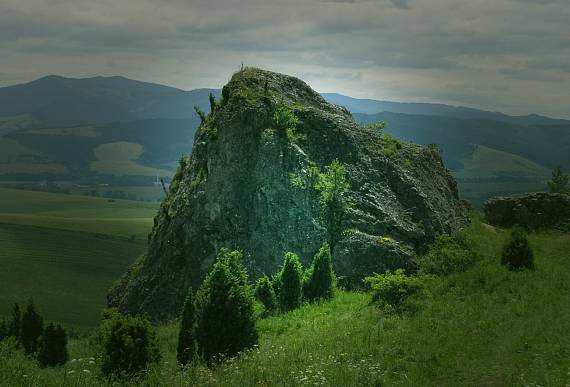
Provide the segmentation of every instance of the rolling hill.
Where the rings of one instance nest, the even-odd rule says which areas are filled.
[[[24,84],[0,88],[0,116],[6,120],[11,119],[21,127],[61,127],[87,125],[95,125],[120,121],[128,121],[158,118],[190,118],[194,116],[193,106],[197,105],[204,110],[208,110],[208,95],[212,93],[219,97],[220,89],[199,89],[187,91],[165,86],[132,80],[120,76],[78,79],[68,78],[52,75]]]
[[[199,119],[192,108],[196,105],[205,112],[209,110],[208,96],[211,92],[219,99],[221,89],[200,89],[187,91],[165,86],[132,80],[122,77],[97,77],[82,79],[48,76],[25,84],[0,88],[0,181],[60,180],[129,185],[149,184],[157,175],[167,178],[173,174],[179,156],[190,151]],[[463,195],[477,205],[490,196],[543,190],[550,171],[556,164],[570,170],[570,121],[536,115],[514,116],[470,108],[426,103],[406,103],[352,98],[340,94],[324,93],[327,101],[346,106],[358,121],[364,124],[381,121],[387,122],[386,131],[402,139],[424,144],[437,143],[442,150],[445,163],[458,180]]]

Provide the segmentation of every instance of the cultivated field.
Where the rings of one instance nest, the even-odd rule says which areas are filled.
[[[8,316],[14,302],[24,303],[32,297],[47,319],[60,322],[78,329],[91,327],[96,324],[106,303],[106,291],[144,249],[147,235],[152,226],[152,219],[156,211],[157,203],[150,203],[38,192],[4,189],[0,189],[0,298],[0,315]]]

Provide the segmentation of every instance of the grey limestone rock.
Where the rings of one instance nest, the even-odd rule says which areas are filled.
[[[322,171],[336,158],[346,167],[352,205],[346,215],[348,232],[336,245],[333,252],[333,263],[336,271],[350,285],[358,287],[363,276],[397,267],[408,267],[411,256],[423,251],[438,233],[455,231],[468,221],[468,206],[459,198],[455,181],[444,166],[437,148],[399,142],[380,133],[377,129],[359,127],[345,108],[330,104],[303,82],[293,77],[252,68],[247,68],[235,74],[223,89],[222,98],[212,113],[206,117],[196,135],[191,155],[182,159],[169,191],[156,216],[147,251],[112,288],[108,296],[109,305],[130,313],[146,313],[156,322],[178,316],[188,287],[198,288],[219,250],[224,247],[243,251],[251,278],[277,272],[286,251],[297,253],[304,264],[309,263],[326,237],[326,231],[319,220],[320,210],[319,194],[314,188],[310,172],[315,166]],[[277,107],[287,107],[298,119],[294,136],[289,136],[273,119]]]

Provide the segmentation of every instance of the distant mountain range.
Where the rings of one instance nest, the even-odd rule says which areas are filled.
[[[28,83],[0,88],[0,181],[44,179],[114,181],[148,181],[150,177],[172,175],[179,155],[190,152],[195,131],[200,123],[192,107],[197,106],[204,111],[209,111],[208,97],[210,93],[219,98],[221,89],[199,89],[186,91],[171,87],[132,80],[122,77],[98,77],[82,79],[48,76]],[[491,195],[543,190],[551,169],[558,164],[570,170],[570,121],[536,115],[514,116],[470,108],[426,103],[406,103],[353,98],[339,94],[323,93],[323,97],[330,102],[348,107],[356,120],[364,124],[381,121],[387,122],[386,131],[402,139],[422,144],[437,143],[442,150],[445,163],[454,172],[464,196],[477,204]]]
[[[358,99],[334,93],[323,93],[321,94],[327,101],[347,107],[352,113],[371,114],[376,114],[382,112],[387,112],[414,115],[435,116],[439,116],[469,119],[476,119],[496,121],[514,124],[531,125],[564,125],[570,123],[570,121],[561,119],[551,118],[535,114],[516,116],[507,115],[499,112],[492,112],[461,106],[451,106],[442,104],[424,103],[393,102],[368,99]]]
[[[174,119],[192,118],[195,114],[192,107],[196,105],[205,110],[209,108],[208,97],[211,92],[218,97],[221,91],[217,89],[200,89],[185,91],[176,88],[132,80],[118,76],[75,79],[58,76],[47,76],[28,83],[0,88],[0,117],[11,117],[26,116],[30,119],[29,126],[68,126],[101,124],[114,122],[161,118]]]

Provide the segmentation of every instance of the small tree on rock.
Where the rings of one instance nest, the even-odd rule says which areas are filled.
[[[197,293],[196,300],[197,319],[196,336],[199,350],[205,360],[210,364],[219,358],[235,356],[239,352],[251,347],[257,343],[258,335],[255,324],[253,291],[247,282],[247,274],[241,262],[242,254],[236,251],[230,253],[227,249],[223,249],[218,256],[216,261]]]
[[[61,326],[50,323],[45,329],[40,342],[38,357],[39,363],[44,367],[51,367],[65,364],[69,357],[67,349],[67,335],[65,329]]]
[[[337,242],[342,238],[342,234],[346,227],[346,214],[351,205],[351,202],[348,194],[350,186],[346,179],[346,169],[338,159],[335,159],[326,169],[325,173],[321,174],[318,182],[314,187],[320,191],[321,217],[321,221],[327,232],[327,237],[330,248],[333,250]]]
[[[21,333],[20,340],[26,354],[32,354],[37,352],[40,338],[43,332],[43,319],[42,317],[31,300],[30,300],[22,317],[21,324]]]
[[[302,266],[297,255],[291,252],[287,252],[285,255],[283,265],[279,274],[280,282],[279,289],[279,302],[281,311],[286,312],[297,308],[301,305],[302,299]]]
[[[195,333],[195,311],[194,296],[191,288],[186,298],[183,309],[178,340],[177,357],[178,363],[183,366],[193,361],[196,352]]]
[[[534,256],[532,248],[524,231],[521,227],[514,227],[509,240],[503,249],[501,260],[501,263],[506,266],[511,270],[530,269],[534,269]]]
[[[277,307],[277,301],[275,293],[272,284],[271,280],[265,275],[263,277],[259,278],[256,284],[255,291],[255,295],[258,300],[263,304],[267,312],[273,312]]]
[[[335,275],[333,271],[332,264],[331,250],[326,240],[315,256],[311,265],[305,274],[303,288],[303,295],[305,299],[311,302],[320,299],[329,299],[333,297],[335,282]]]
[[[563,193],[568,191],[569,176],[566,172],[565,174],[559,165],[553,170],[551,180],[547,182],[550,193]]]

